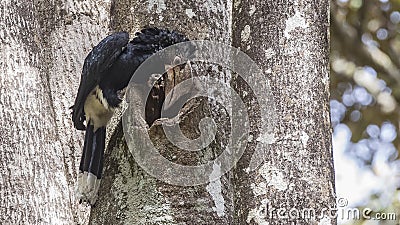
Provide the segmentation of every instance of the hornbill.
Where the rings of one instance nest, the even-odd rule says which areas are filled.
[[[145,28],[135,34],[136,36],[130,42],[128,32],[117,32],[110,35],[105,38],[96,46],[91,51],[85,59],[78,91],[72,110],[72,119],[75,128],[79,130],[86,130],[83,151],[79,168],[77,197],[79,198],[80,202],[85,201],[92,205],[96,202],[98,189],[102,175],[104,150],[105,146],[106,126],[113,114],[114,109],[123,101],[119,98],[119,92],[127,86],[132,76],[141,63],[156,52],[171,45],[189,40],[183,34],[165,29],[153,28]],[[134,77],[133,82],[145,84],[150,77]]]

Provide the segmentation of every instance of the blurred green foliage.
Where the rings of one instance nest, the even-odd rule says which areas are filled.
[[[349,107],[345,117],[344,122],[349,126],[352,131],[353,135],[352,141],[357,141],[366,136],[364,130],[370,124],[374,124],[381,125],[384,121],[389,121],[395,125],[399,124],[400,80],[400,37],[399,33],[400,23],[400,1],[360,0],[338,0],[331,3],[331,95],[333,99],[341,99],[342,95],[350,85],[356,85],[363,86],[374,97],[372,103],[367,105],[359,104],[355,104]],[[357,70],[366,66],[372,67],[377,72],[377,78],[366,84],[362,76],[355,77]],[[361,118],[357,120],[350,118],[352,110],[359,110],[361,113]],[[377,83],[385,81],[387,88],[377,88]],[[396,146],[399,146],[399,140],[397,137],[394,142]]]
[[[334,127],[340,123],[346,124],[352,132],[351,142],[356,143],[373,138],[374,126],[380,128],[385,124],[394,124],[394,138],[389,140],[399,152],[400,144],[398,133],[400,121],[399,113],[400,91],[400,0],[332,0],[331,5],[331,58],[330,62],[331,68],[331,105],[332,123]],[[372,194],[369,201],[358,206],[361,209],[369,207],[376,212],[398,213],[398,217],[400,217],[400,190],[396,191],[390,204],[383,206],[377,200],[380,194]],[[397,221],[381,220],[362,220],[354,221],[353,224],[400,224],[400,218]],[[364,166],[370,166],[373,157],[363,159]],[[373,154],[378,150],[368,145]],[[392,174],[400,180],[400,170],[398,174]],[[398,153],[391,160],[398,158]]]

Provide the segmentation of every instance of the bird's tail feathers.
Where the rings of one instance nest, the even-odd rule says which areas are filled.
[[[77,196],[80,201],[87,202],[94,206],[98,196],[98,192],[102,175],[104,154],[105,143],[106,127],[101,127],[96,130],[95,131],[93,125],[88,125],[86,130],[84,146],[79,169],[78,182],[77,192]]]

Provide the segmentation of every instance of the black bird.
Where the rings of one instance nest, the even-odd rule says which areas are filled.
[[[128,32],[120,32],[114,33],[106,37],[96,46],[92,50],[85,59],[82,72],[81,79],[76,99],[73,107],[72,118],[75,128],[79,130],[86,130],[83,151],[79,167],[78,186],[78,197],[81,201],[85,201],[93,205],[97,199],[97,193],[102,175],[103,163],[103,157],[105,145],[106,126],[113,114],[114,108],[118,106],[122,101],[118,96],[118,92],[126,87],[138,66],[154,53],[173,44],[183,42],[188,40],[185,36],[177,32],[164,29],[154,28],[146,28],[136,33],[136,36],[130,42]],[[147,84],[149,77],[134,77],[133,82]]]

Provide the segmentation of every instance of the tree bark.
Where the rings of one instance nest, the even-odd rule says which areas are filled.
[[[329,211],[323,211],[334,207],[335,199],[330,120],[329,113],[329,75],[328,71],[329,51],[329,38],[328,1],[235,1],[233,12],[233,45],[238,46],[257,62],[270,82],[275,106],[275,115],[278,119],[272,133],[256,132],[255,141],[250,143],[250,149],[254,149],[258,142],[265,142],[270,145],[265,150],[265,162],[252,173],[245,172],[249,163],[249,156],[245,154],[234,172],[238,195],[234,202],[236,206],[242,206],[235,219],[235,224],[336,224],[335,219],[330,217]],[[249,112],[252,130],[260,130],[256,108],[253,104],[249,110],[254,113]],[[303,210],[313,210],[315,217],[304,219]],[[245,85],[237,85],[240,93],[246,90]],[[263,96],[250,96],[254,98],[263,100]],[[267,106],[259,101],[259,108]],[[282,213],[283,217],[278,216],[280,208]],[[294,217],[290,217],[292,209]]]
[[[0,33],[1,68],[0,85],[0,128],[3,134],[0,149],[0,221],[21,224],[272,224],[335,224],[335,219],[318,215],[334,204],[334,184],[329,116],[328,35],[328,1],[206,1],[202,2],[152,1],[140,2],[131,0],[113,1],[83,1],[61,0],[49,3],[39,2],[20,3],[11,1],[1,2],[1,23],[5,28]],[[157,149],[169,160],[178,164],[197,165],[213,160],[222,152],[232,134],[229,116],[220,109],[233,107],[202,98],[191,100],[181,111],[180,124],[182,132],[190,139],[201,136],[200,121],[204,116],[215,118],[217,130],[215,140],[204,150],[194,153],[182,151],[168,141],[162,129],[162,121],[175,124],[176,120],[164,119],[157,121],[149,128],[143,118],[136,118],[139,122],[127,124],[131,127],[139,127],[135,143],[126,142],[121,121],[122,109],[115,115],[108,129],[105,169],[98,202],[88,215],[89,207],[77,204],[74,193],[76,174],[84,136],[73,129],[68,108],[72,105],[78,85],[84,57],[109,31],[127,31],[131,34],[146,25],[175,29],[185,34],[191,39],[207,39],[238,47],[252,58],[262,70],[263,74],[256,74],[245,79],[227,69],[207,64],[193,64],[195,76],[212,77],[233,88],[242,98],[247,108],[250,129],[246,151],[234,169],[216,179],[211,179],[220,169],[216,163],[211,171],[204,171],[210,178],[210,183],[188,187],[172,185],[161,181],[148,174],[134,159],[134,149],[140,148],[141,135],[148,133]],[[303,210],[310,208],[316,211],[316,217],[309,219],[298,216],[280,219],[276,213],[281,208],[287,212],[292,209]],[[128,94],[140,95],[139,88]],[[253,90],[255,82],[260,89]],[[138,108],[145,106],[135,103]]]
[[[79,1],[61,0],[57,1],[1,1],[0,6],[0,23],[2,28],[0,32],[0,49],[1,53],[0,66],[0,127],[2,135],[0,149],[0,220],[2,224],[86,224],[88,220],[88,208],[77,203],[74,192],[79,159],[82,150],[83,138],[82,132],[77,132],[72,125],[69,107],[73,104],[79,81],[84,58],[93,46],[108,33],[110,4],[105,1]]]
[[[181,187],[169,185],[156,180],[144,172],[132,158],[120,132],[114,137],[115,141],[109,146],[112,150],[110,171],[106,183],[107,187],[102,194],[102,202],[113,202],[106,207],[100,207],[94,210],[91,218],[94,223],[135,223],[146,222],[154,224],[260,224],[268,223],[275,224],[295,222],[303,224],[334,224],[336,219],[320,214],[334,206],[334,185],[328,101],[329,97],[328,56],[328,3],[324,1],[320,3],[260,2],[241,2],[237,1],[224,3],[228,10],[233,3],[233,18],[230,12],[219,8],[214,12],[204,14],[194,2],[190,4],[195,20],[189,20],[186,5],[173,5],[169,2],[159,2],[150,17],[143,6],[125,2],[114,4],[112,22],[115,30],[132,30],[131,24],[140,23],[160,26],[171,23],[170,27],[185,33],[192,39],[209,38],[204,33],[209,32],[212,40],[222,41],[229,44],[231,31],[229,19],[233,19],[232,33],[233,37],[232,43],[250,55],[260,66],[272,91],[268,93],[267,85],[261,86],[266,92],[257,97],[244,80],[235,76],[231,82],[236,91],[246,100],[250,117],[251,130],[248,148],[235,170],[208,184],[191,187]],[[169,160],[182,164],[204,162],[204,155],[218,155],[225,140],[222,134],[229,133],[228,118],[218,118],[223,128],[216,137],[217,146],[201,156],[189,156],[171,147],[165,137],[160,124],[153,125],[148,131],[159,151],[180,154],[180,160]],[[181,130],[193,139],[197,136],[199,116],[216,116],[215,110],[216,105],[212,103],[200,106],[190,101],[190,108],[195,111],[182,110],[184,117],[180,119]],[[267,111],[271,101],[275,103],[274,114],[278,120],[273,129],[267,128],[270,124],[260,123],[261,113]],[[214,67],[201,67],[197,72],[212,76],[229,83],[232,78]],[[253,155],[258,153],[255,148],[260,142],[264,149],[264,161],[252,172],[249,165]],[[315,216],[298,214],[292,218],[279,218],[276,209],[286,210],[286,217],[291,209],[296,209],[300,214],[311,209]],[[198,18],[206,19],[209,23],[205,31],[202,23],[196,24]],[[117,211],[121,217],[115,219],[108,217]],[[148,129],[143,123],[129,126],[140,126],[144,132]],[[131,8],[127,15],[125,10],[128,4]],[[138,133],[136,139],[140,139],[144,133]],[[138,144],[129,149],[141,148]],[[203,115],[199,114],[196,110],[203,110]],[[223,21],[222,26],[217,21]]]
[[[229,224],[233,213],[231,184],[229,180],[229,175],[222,177],[218,187],[214,189],[208,184],[188,187],[176,186],[164,183],[149,175],[134,161],[127,144],[119,127],[111,139],[107,150],[105,175],[102,182],[103,187],[100,192],[100,198],[96,208],[92,209],[90,220],[92,224],[217,224]],[[166,1],[151,1],[144,3],[125,0],[112,2],[111,21],[111,26],[114,31],[125,30],[133,33],[141,27],[148,25],[176,30],[186,35],[191,39],[209,39],[229,44],[231,40],[230,24],[231,20],[231,2],[224,1],[212,2],[198,2],[194,1],[186,2]],[[135,125],[141,127],[143,131],[140,135],[149,132],[155,145],[163,155],[179,155],[178,159],[173,161],[180,164],[198,164],[214,156],[219,151],[216,146],[210,147],[198,154],[187,154],[170,145],[164,134],[160,123],[156,123],[149,129],[143,119],[141,123]],[[188,110],[180,120],[183,132],[190,138],[195,138],[199,136],[198,121],[206,115],[210,115],[208,103],[200,100],[192,102],[193,111]],[[111,127],[117,126],[118,121],[114,122]],[[220,71],[215,71],[215,76],[219,76]],[[220,201],[221,197],[225,204],[221,206]],[[145,106],[137,104],[136,109]]]

